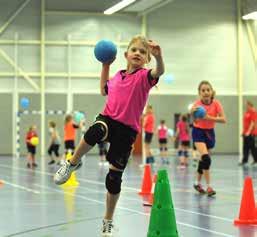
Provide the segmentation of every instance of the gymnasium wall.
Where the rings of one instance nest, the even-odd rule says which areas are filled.
[[[218,140],[216,152],[238,152],[238,137],[240,133],[238,125],[237,68],[237,41],[236,0],[175,0],[148,15],[146,19],[146,30],[148,37],[158,41],[162,47],[166,69],[165,75],[161,78],[157,89],[153,89],[149,101],[154,106],[158,122],[160,118],[165,118],[169,126],[173,126],[173,113],[186,112],[188,104],[196,98],[198,85],[201,80],[209,80],[217,92],[218,97],[222,102],[228,118],[228,125],[217,125],[217,134]],[[93,55],[93,43],[103,38],[111,39],[119,44],[117,58],[112,67],[112,73],[126,66],[123,54],[129,40],[133,35],[142,33],[142,17],[130,14],[119,14],[112,16],[106,16],[82,13],[73,14],[64,11],[71,11],[70,1],[48,0],[46,4],[45,27],[45,65],[46,109],[67,110],[67,98],[68,78],[71,78],[74,110],[82,110],[86,112],[88,119],[92,121],[95,115],[101,110],[105,99],[99,95],[99,77],[101,66],[95,59]],[[0,0],[0,27],[4,24],[24,2],[27,3],[17,16],[0,35],[0,99],[1,118],[0,133],[5,135],[1,137],[0,154],[10,154],[12,150],[12,95],[15,73],[18,78],[18,90],[21,96],[27,96],[31,102],[30,109],[40,110],[40,96],[30,85],[18,71],[16,65],[40,86],[41,66],[40,51],[41,29],[40,8],[42,3],[38,0],[25,1],[17,0]],[[257,103],[256,67],[254,62],[245,27],[242,44],[243,62],[243,93],[247,99],[249,95]],[[21,125],[23,135],[30,124],[35,123],[40,127],[40,119],[39,115],[23,117]],[[83,1],[76,0],[72,5],[82,11],[86,11],[83,7]],[[62,131],[63,117],[50,115],[58,122],[60,132]],[[170,83],[165,82],[166,75],[172,75],[174,81]],[[24,143],[21,148],[24,154],[25,150]],[[158,146],[155,139],[154,145]]]
[[[227,115],[228,120],[226,125],[222,124],[217,124],[216,130],[217,138],[217,145],[215,151],[221,153],[236,153],[238,150],[238,135],[239,133],[237,123],[238,125],[238,113],[236,105],[237,103],[237,96],[219,96],[217,97],[222,103]],[[175,95],[171,96],[167,95],[152,95],[149,99],[149,103],[153,105],[154,111],[156,115],[156,122],[158,123],[161,119],[165,119],[169,128],[174,128],[174,113],[187,113],[187,106],[197,97],[188,95],[184,96]],[[12,137],[11,128],[11,112],[9,108],[12,103],[12,99],[10,95],[6,94],[0,94],[0,104],[1,112],[1,120],[2,122],[0,127],[2,136],[1,137],[0,148],[1,154],[11,154],[11,141]],[[86,112],[87,119],[86,126],[90,126],[98,111],[102,110],[104,103],[104,97],[97,95],[78,95],[80,94],[74,96],[74,106],[75,110],[82,109]],[[47,109],[58,109],[63,110],[65,107],[66,96],[61,94],[47,94]],[[40,122],[39,115],[23,115],[21,118],[21,138],[24,138],[29,125],[34,124],[40,129]],[[63,125],[64,117],[60,115],[48,115],[46,118],[46,127],[48,121],[52,120],[56,121],[61,137],[63,134]],[[34,94],[29,94],[28,97],[34,104],[38,104],[33,109],[37,110],[39,107],[39,96]],[[257,97],[250,96],[245,99],[249,99],[257,104]],[[25,145],[23,141],[21,144],[21,152],[24,153],[25,149]],[[156,137],[154,139],[153,146],[157,147],[158,145]],[[46,142],[49,138],[47,128],[46,130]],[[54,101],[54,107],[49,101]],[[80,136],[78,132],[77,143]],[[171,143],[168,146],[173,147]],[[88,102],[92,102],[94,100],[94,104]],[[93,150],[94,154],[97,150]],[[40,151],[40,146],[38,148]]]

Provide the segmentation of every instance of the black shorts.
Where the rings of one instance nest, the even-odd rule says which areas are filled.
[[[126,125],[122,123],[112,119],[110,117],[106,116],[100,114],[96,119],[96,121],[102,121],[107,125],[108,129],[108,135],[106,141],[110,143],[106,158],[109,162],[111,164],[116,168],[124,170],[127,164],[132,148],[132,146],[136,139],[137,133],[137,131]]]
[[[51,144],[48,150],[48,154],[51,155],[52,155],[53,151],[55,155],[57,157],[59,157],[59,146],[61,145],[57,144]]]
[[[181,145],[188,147],[190,147],[190,141],[181,141]]]
[[[36,153],[36,146],[33,146],[29,144],[27,144],[27,149],[28,153],[32,153],[30,154],[35,155]]]
[[[160,138],[159,140],[159,144],[167,144],[167,139],[165,138]]]
[[[154,133],[145,132],[144,142],[148,144],[150,144],[152,142],[153,134]]]
[[[66,151],[70,150],[74,151],[75,149],[75,144],[74,140],[66,140],[65,143],[65,149]]]

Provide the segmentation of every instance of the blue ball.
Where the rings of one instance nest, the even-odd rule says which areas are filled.
[[[204,118],[206,115],[206,111],[204,107],[201,106],[197,108],[197,109],[193,114],[194,118]]]
[[[24,109],[28,109],[30,102],[28,98],[24,97],[22,97],[20,101],[20,106]]]
[[[94,49],[94,54],[97,60],[103,63],[106,63],[112,61],[116,56],[117,52],[117,48],[115,44],[111,41],[107,40],[100,40],[96,45]]]
[[[83,120],[85,117],[84,113],[80,112],[76,112],[74,116],[74,119],[77,124],[78,124],[82,121],[80,120]]]

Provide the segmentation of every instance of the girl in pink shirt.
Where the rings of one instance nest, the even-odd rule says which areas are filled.
[[[214,128],[216,122],[221,123],[226,123],[226,118],[222,106],[219,101],[214,99],[215,92],[211,85],[208,81],[202,81],[198,87],[198,91],[200,99],[195,102],[191,110],[192,115],[196,111],[199,106],[205,107],[206,113],[205,118],[199,119],[199,118],[194,120],[192,132],[192,136],[194,144],[199,152],[201,156],[198,164],[197,175],[197,179],[193,187],[200,193],[207,193],[208,196],[212,196],[216,194],[210,184],[210,168],[211,164],[210,149],[214,148],[215,144],[215,135]],[[204,176],[207,185],[207,189],[206,191],[202,188],[201,183],[202,176]]]
[[[136,36],[130,42],[124,55],[127,62],[127,69],[118,71],[110,80],[109,77],[110,66],[115,59],[102,64],[102,68],[100,86],[101,95],[107,96],[105,107],[92,126],[86,132],[83,138],[76,149],[74,154],[70,160],[66,162],[57,172],[54,177],[55,183],[59,185],[64,183],[68,180],[72,173],[82,165],[81,161],[81,157],[91,149],[97,142],[106,141],[110,144],[106,158],[110,164],[108,173],[106,177],[105,184],[107,190],[106,201],[106,210],[103,222],[102,232],[103,236],[113,236],[113,226],[112,221],[116,205],[120,196],[122,177],[123,173],[128,161],[132,147],[139,129],[139,125],[140,117],[147,101],[150,89],[157,84],[159,78],[164,72],[164,65],[160,46],[155,42],[146,39],[142,36]],[[152,69],[145,69],[143,66],[151,60],[150,54],[154,57],[157,65]]]
[[[168,150],[167,145],[168,129],[165,124],[165,120],[161,120],[160,122],[160,126],[159,124],[157,132],[158,133],[159,145],[161,159],[163,164],[169,164],[168,158],[167,151]]]
[[[187,119],[188,121],[187,115],[184,115],[180,116],[180,119],[176,125],[176,131],[175,138],[178,138],[179,142],[179,147],[178,154],[180,162],[180,164],[179,168],[186,168],[186,167],[188,164],[188,152],[190,145],[190,144],[189,125]]]

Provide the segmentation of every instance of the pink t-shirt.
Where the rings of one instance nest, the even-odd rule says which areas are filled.
[[[137,70],[130,74],[125,73],[125,70],[119,71],[116,74],[116,75],[107,82],[107,90],[108,94],[106,104],[104,109],[101,114],[106,115],[113,119],[131,127],[137,131],[139,131],[139,121],[147,100],[150,89],[158,82],[158,78],[156,79],[151,78],[150,70],[142,68]]]
[[[149,133],[153,133],[154,132],[155,122],[155,118],[153,113],[148,113],[150,114],[146,114],[144,118],[144,131]]]
[[[186,122],[182,121],[178,121],[176,126],[177,128],[178,130],[179,128],[179,141],[189,141],[190,139],[189,131],[188,128],[188,124]]]
[[[159,125],[158,128],[158,135],[159,139],[166,139],[168,134],[168,128],[164,125]]]
[[[194,104],[194,106],[203,106],[205,109],[207,114],[211,116],[215,117],[220,113],[223,111],[222,106],[219,101],[214,99],[211,104],[207,105],[202,103],[202,101],[201,100],[197,100]],[[215,126],[215,122],[213,121],[202,119],[198,119],[194,121],[194,127],[205,129],[213,129]]]

